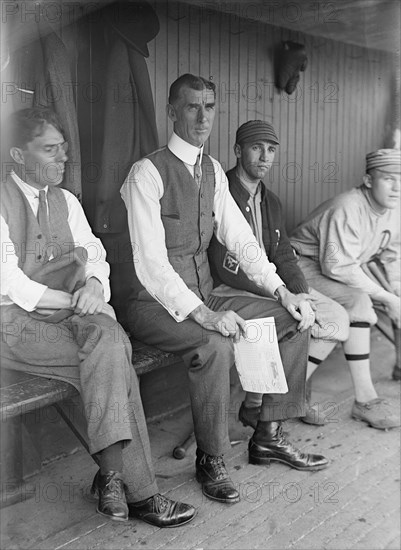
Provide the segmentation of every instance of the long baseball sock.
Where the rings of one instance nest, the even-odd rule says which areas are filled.
[[[355,395],[356,401],[363,403],[367,402],[378,397],[372,381],[370,370],[370,324],[362,322],[355,322],[350,324],[350,335],[347,341],[343,345],[344,352],[349,366]]]

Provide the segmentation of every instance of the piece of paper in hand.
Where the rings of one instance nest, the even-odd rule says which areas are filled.
[[[279,350],[274,317],[266,317],[268,318],[255,319],[246,321],[245,337],[241,336],[240,341],[234,344],[235,360],[236,366],[242,387],[246,391],[258,393],[288,393],[288,388],[283,367]]]

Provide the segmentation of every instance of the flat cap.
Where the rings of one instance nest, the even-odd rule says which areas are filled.
[[[236,133],[236,143],[240,144],[252,141],[253,142],[260,140],[269,141],[276,144],[279,144],[279,140],[272,125],[264,121],[260,120],[253,120],[245,123],[241,125],[238,129]]]
[[[366,171],[376,168],[381,170],[381,171],[393,173],[401,173],[401,149],[380,149],[379,150],[366,154]]]

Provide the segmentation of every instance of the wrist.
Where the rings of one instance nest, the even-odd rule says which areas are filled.
[[[100,280],[93,276],[92,276],[86,280],[86,285],[91,286],[97,288],[99,288],[102,292],[103,294],[103,285]]]
[[[210,310],[203,304],[200,304],[199,306],[195,308],[192,312],[189,313],[188,317],[198,323],[202,323],[205,321],[207,314]]]
[[[274,297],[281,303],[284,297],[288,291],[284,285],[281,285],[276,289],[274,293]]]

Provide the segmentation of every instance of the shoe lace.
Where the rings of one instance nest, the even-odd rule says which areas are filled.
[[[225,479],[227,477],[227,473],[224,462],[222,456],[216,456],[212,457],[209,457],[209,461],[208,459],[209,464],[213,467],[214,473],[214,479],[217,480]]]
[[[154,512],[158,514],[162,513],[166,510],[168,506],[170,501],[167,498],[160,494],[155,494],[153,497],[153,506]]]
[[[110,492],[108,496],[110,497],[119,499],[124,490],[123,488],[123,484],[121,479],[118,475],[117,473],[113,473],[110,478],[105,484],[103,491],[107,490]]]

